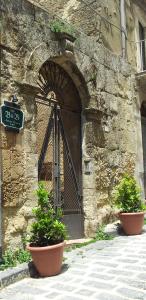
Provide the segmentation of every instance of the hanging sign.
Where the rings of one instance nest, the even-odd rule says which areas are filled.
[[[24,113],[18,108],[10,103],[10,105],[6,104],[8,105],[5,104],[1,106],[1,124],[3,124],[6,128],[10,130],[19,132],[19,130],[23,128],[24,122]]]

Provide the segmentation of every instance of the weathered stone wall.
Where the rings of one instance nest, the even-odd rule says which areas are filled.
[[[111,1],[103,0],[94,1],[90,0],[86,0],[85,2],[81,0],[77,1],[78,0],[57,0],[54,4],[53,0],[29,0],[34,4],[44,8],[51,14],[55,18],[58,16],[70,23],[81,32],[81,31],[90,36],[94,36],[98,42],[102,43],[106,47],[110,50],[119,55],[122,53],[121,46],[121,41],[120,8],[120,0],[109,0]],[[125,0],[126,27],[126,45],[127,59],[136,69],[137,63],[137,58],[139,50],[139,44],[135,42],[139,41],[139,27],[138,22],[140,21],[144,28],[146,25],[146,0],[140,1]],[[113,24],[111,26],[110,22]]]
[[[100,47],[99,53],[94,50],[94,56],[98,61],[100,53],[102,53],[103,57],[100,56],[100,62],[94,61],[94,67],[96,70],[96,80],[89,80],[87,85],[91,96],[89,114],[87,113],[85,152],[88,156],[92,158],[92,162],[94,166],[94,173],[89,181],[89,176],[86,175],[85,182],[88,181],[88,188],[84,190],[85,200],[85,211],[88,216],[86,220],[87,232],[96,227],[98,222],[105,219],[109,216],[110,208],[111,193],[114,185],[123,172],[134,172],[136,163],[135,159],[136,155],[136,140],[135,111],[134,107],[137,101],[135,90],[135,77],[131,74],[132,72],[127,64],[107,51]],[[84,73],[88,72],[89,79],[92,75],[92,63],[88,68],[84,61],[83,65],[85,66]],[[95,219],[95,211],[98,213]],[[91,218],[89,218],[89,209]],[[97,89],[93,89],[95,85]],[[92,202],[88,199],[92,198]]]
[[[91,235],[95,232],[98,223],[108,219],[111,213],[111,194],[113,187],[123,172],[128,171],[135,172],[137,149],[135,108],[137,104],[137,97],[135,85],[135,77],[133,69],[121,58],[115,55],[101,44],[97,42],[97,38],[93,36],[86,36],[80,33],[74,47],[74,56],[69,56],[64,52],[55,36],[50,30],[51,15],[41,9],[37,8],[26,1],[4,0],[2,4],[3,25],[2,30],[2,87],[1,103],[13,94],[17,94],[21,107],[25,114],[25,121],[24,130],[18,134],[6,132],[1,125],[3,167],[3,197],[2,202],[3,210],[2,214],[3,222],[3,244],[12,246],[21,244],[21,238],[32,218],[31,209],[35,204],[34,191],[37,185],[37,172],[36,129],[36,114],[35,95],[39,91],[31,86],[37,86],[38,70],[47,59],[52,59],[66,70],[76,85],[81,99],[83,110],[82,114],[83,188],[83,203],[85,222],[85,235]],[[84,174],[84,162],[87,159],[91,160],[91,174]]]

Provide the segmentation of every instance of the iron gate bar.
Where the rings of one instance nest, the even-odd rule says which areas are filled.
[[[77,197],[80,210],[82,211],[81,198],[82,198],[78,184],[76,177],[76,174],[73,162],[71,156],[68,143],[65,133],[63,124],[62,119],[60,112],[60,109],[57,109],[58,117],[60,123],[61,131],[65,147],[64,146],[68,162],[69,167],[71,172],[72,180],[73,178],[73,183],[75,188],[76,194]]]
[[[59,89],[62,90],[65,88],[66,88],[72,84],[72,81],[70,77],[63,68],[52,61],[46,61],[43,65],[40,71],[39,70],[38,82],[37,82],[40,88],[45,95],[47,95],[52,89],[55,93],[56,90],[58,92]]]
[[[60,130],[59,119],[57,115],[58,134],[58,206],[61,207],[61,188],[60,173],[60,161],[61,163],[60,154]],[[59,107],[58,108],[59,110]]]
[[[56,104],[59,103],[55,100],[51,98],[44,97],[39,95],[38,96],[37,94],[36,99],[44,100],[42,101],[48,102],[48,105],[51,105],[52,102],[52,104]],[[42,103],[42,102],[41,101],[41,103]],[[45,104],[46,104],[46,103],[45,102]]]
[[[57,106],[55,103],[53,112],[54,118],[54,143],[53,148],[54,156],[54,176],[54,203],[55,209],[60,206],[60,171],[59,158],[60,146],[59,129],[59,121],[57,113]]]
[[[50,117],[48,123],[45,134],[41,150],[38,162],[38,174],[40,174],[42,167],[43,163],[46,153],[48,145],[48,144],[50,137],[53,126],[53,117],[54,109],[52,108]]]

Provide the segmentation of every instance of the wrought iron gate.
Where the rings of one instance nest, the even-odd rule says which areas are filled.
[[[65,131],[60,107],[57,101],[41,97],[36,100],[37,105],[37,109],[38,145],[38,152],[39,156],[38,165],[38,177],[39,181],[44,181],[48,191],[53,193],[54,207],[62,207],[64,216],[64,221],[68,226],[69,234],[71,238],[78,238],[83,236],[83,226],[82,207],[81,186],[79,183],[79,179],[77,176],[69,145]]]

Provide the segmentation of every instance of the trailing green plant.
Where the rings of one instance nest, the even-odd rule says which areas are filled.
[[[60,208],[54,209],[52,204],[53,202],[53,195],[46,190],[42,181],[39,185],[37,192],[38,202],[38,206],[32,210],[35,218],[35,221],[32,223],[29,241],[32,247],[33,246],[37,246],[41,247],[49,245],[53,245],[62,242],[67,236],[66,226],[61,222],[62,218],[62,211]]]
[[[126,174],[127,175],[124,175],[120,182],[117,186],[115,190],[114,197],[114,201],[116,206],[123,212],[137,212],[144,211],[146,208],[141,198],[141,191],[134,177],[130,175]]]
[[[20,248],[15,251],[11,250],[13,249],[8,249],[2,257],[2,259],[0,263],[0,270],[2,270],[6,269],[10,267],[14,267],[19,264],[21,263],[28,262],[31,260],[31,257],[29,253],[25,250]]]
[[[51,30],[51,31],[57,33],[62,32],[67,33],[73,36],[74,38],[75,36],[75,32],[76,34],[74,27],[70,24],[67,23],[62,20],[57,19],[53,21],[52,22],[50,26]]]

